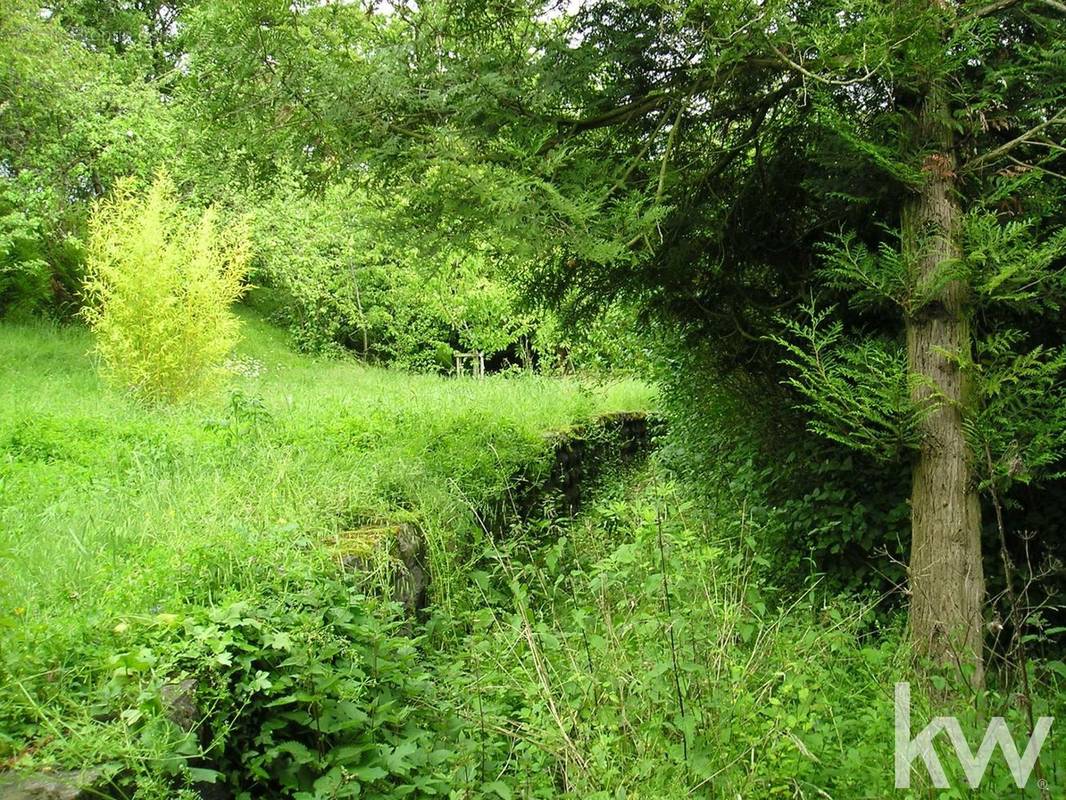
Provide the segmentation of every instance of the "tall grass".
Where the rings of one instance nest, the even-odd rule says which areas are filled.
[[[591,388],[574,381],[534,378],[453,379],[384,371],[349,361],[316,361],[294,354],[276,330],[251,317],[245,319],[245,340],[233,361],[232,393],[228,402],[148,409],[102,384],[87,355],[91,343],[82,328],[0,326],[0,671],[0,756],[34,733],[48,706],[70,705],[78,687],[90,684],[106,665],[107,653],[121,649],[130,620],[150,620],[189,605],[207,605],[333,568],[332,542],[346,531],[401,513],[412,514],[431,535],[459,541],[476,530],[468,505],[500,491],[513,471],[529,460],[544,457],[543,432],[613,409],[644,407],[651,401],[649,389],[633,382]],[[78,716],[70,709],[48,715],[54,721]]]
[[[1043,797],[1036,776],[1025,791],[1017,789],[1001,757],[993,758],[981,791],[968,791],[960,766],[945,746],[943,760],[953,791],[937,792],[917,766],[911,792],[894,789],[894,689],[897,681],[913,681],[914,736],[936,714],[957,714],[975,751],[991,714],[1003,715],[1023,747],[1027,736],[1025,709],[1013,695],[991,691],[976,704],[963,697],[950,711],[928,701],[915,674],[903,615],[885,615],[875,600],[829,592],[817,581],[798,594],[775,587],[768,579],[769,563],[758,551],[759,525],[741,506],[730,512],[720,503],[711,516],[657,466],[641,474],[622,478],[574,521],[488,546],[468,589],[464,617],[440,622],[465,628],[463,641],[439,658],[444,686],[472,741],[454,779],[473,796],[500,783],[521,797],[640,798],[824,798]],[[1042,684],[1032,698],[1038,714],[1063,714],[1062,679],[1041,670]],[[1066,776],[1062,741],[1050,737],[1041,756],[1046,780],[1055,788]]]
[[[725,461],[710,476],[730,489],[699,500],[661,464],[610,478],[576,521],[545,519],[496,540],[480,532],[473,510],[504,492],[516,471],[548,456],[544,431],[573,425],[604,411],[648,407],[650,389],[631,381],[599,386],[537,378],[450,379],[382,371],[343,361],[314,361],[291,351],[276,330],[249,317],[228,401],[149,410],[102,386],[85,354],[91,343],[80,328],[0,326],[0,763],[133,766],[140,798],[172,798],[182,770],[199,747],[186,748],[159,711],[160,686],[187,672],[207,677],[213,755],[231,788],[259,796],[294,796],[335,762],[348,770],[367,752],[364,786],[342,785],[368,796],[403,796],[420,782],[459,797],[594,798],[735,797],[853,798],[893,796],[893,685],[913,675],[901,616],[813,581],[799,594],[774,585],[768,542],[780,515],[752,507],[752,483]],[[363,527],[394,520],[415,521],[430,539],[437,602],[411,639],[393,635],[401,622],[337,580],[335,545]],[[991,691],[974,707],[954,708],[975,747],[990,713],[1005,715],[1017,740],[1024,740],[1025,709],[1011,693]],[[1061,663],[1034,665],[1036,712],[1063,715]],[[341,707],[370,720],[324,738],[309,710]],[[980,796],[1040,797],[1038,786],[1016,792],[1001,759],[994,759]],[[1051,787],[1061,786],[1066,760],[1053,728],[1042,762]],[[954,790],[939,796],[916,774],[912,797],[969,796],[956,761],[944,758]],[[935,713],[916,686],[912,711],[917,731]]]

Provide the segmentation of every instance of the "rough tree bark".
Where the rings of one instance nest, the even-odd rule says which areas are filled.
[[[906,321],[909,366],[914,383],[913,398],[928,411],[922,422],[922,441],[912,472],[912,542],[909,575],[911,597],[910,622],[912,638],[920,653],[948,666],[972,665],[975,669],[970,682],[976,686],[983,682],[982,646],[984,586],[980,536],[981,514],[974,472],[975,461],[968,448],[963,425],[968,398],[966,373],[958,365],[971,357],[969,287],[955,279],[938,288],[924,303],[915,304]],[[917,106],[914,123],[915,143],[924,155],[922,184],[902,208],[902,245],[917,288],[934,286],[947,261],[958,258],[961,210],[955,188],[956,166],[947,95],[942,85],[933,83]]]

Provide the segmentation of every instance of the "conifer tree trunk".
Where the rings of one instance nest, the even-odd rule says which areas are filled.
[[[911,595],[910,623],[912,637],[920,652],[945,665],[974,665],[973,685],[983,683],[982,648],[984,585],[980,537],[981,513],[971,454],[964,433],[963,423],[968,397],[966,376],[957,363],[971,356],[969,289],[962,281],[951,281],[939,289],[929,301],[912,310],[905,323],[914,400],[932,409],[922,422],[922,442],[912,470],[912,542],[909,575]],[[933,82],[916,111],[914,129],[917,144],[924,156],[922,167],[924,182],[902,209],[902,245],[917,286],[930,285],[946,260],[958,258],[961,210],[955,190],[956,168],[948,103],[943,86]]]

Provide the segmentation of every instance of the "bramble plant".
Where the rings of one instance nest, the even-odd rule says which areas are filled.
[[[249,254],[248,233],[243,220],[221,227],[212,208],[197,217],[182,208],[174,185],[168,176],[161,173],[146,192],[140,193],[132,181],[121,182],[111,197],[98,206],[90,221],[84,313],[95,335],[95,348],[112,379],[148,402],[177,402],[204,394],[214,388],[223,374],[223,362],[238,340],[239,322],[229,308],[241,296]]]

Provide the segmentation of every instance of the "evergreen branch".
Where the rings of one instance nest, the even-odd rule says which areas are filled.
[[[1016,147],[1023,144],[1036,144],[1028,140],[1048,127],[1061,121],[1066,121],[1066,110],[1060,110],[1051,117],[1001,146],[996,148],[969,161],[961,168],[960,172],[967,172],[975,169],[982,164],[987,163],[1007,154]]]
[[[623,173],[605,193],[600,202],[604,202],[616,191],[626,184],[634,171],[647,154],[664,126],[669,119],[669,115],[664,113],[653,131],[632,161],[627,166]]]
[[[799,85],[799,77],[792,77],[775,90],[764,95],[752,106],[752,117],[748,127],[740,137],[735,145],[724,149],[716,161],[693,182],[702,185],[722,174],[748,146],[755,138],[765,121],[770,109],[790,92]]]
[[[907,280],[907,270],[899,250],[883,242],[875,253],[858,241],[853,234],[847,233],[822,246],[823,264],[817,271],[824,283],[832,288],[854,292],[850,302],[857,308],[869,308],[887,302],[907,312],[912,299]]]
[[[818,310],[813,302],[802,309],[808,319],[804,322],[779,317],[784,331],[766,337],[784,350],[780,363],[793,373],[784,381],[804,399],[796,406],[809,414],[808,428],[815,433],[883,460],[890,460],[917,444],[917,424],[921,413],[911,401],[905,353],[899,345],[876,340],[850,341],[845,337],[843,324],[839,319],[830,321],[832,309]]]
[[[657,204],[661,202],[665,189],[666,175],[671,154],[684,110],[684,103],[678,106],[672,126],[668,135],[659,173],[657,188],[654,201]],[[643,239],[650,250],[653,248],[647,238],[646,233],[640,232],[626,244],[626,249],[634,249]]]
[[[582,133],[606,127],[621,125],[659,109],[669,107],[677,102],[720,86],[741,67],[754,68],[766,68],[779,65],[778,60],[756,57],[749,57],[737,62],[726,63],[712,75],[701,77],[687,84],[659,87],[631,101],[599,113],[575,119],[560,119],[556,121],[557,132],[545,140],[537,150],[537,155],[545,155],[566,140]],[[720,116],[739,113],[749,109],[750,104],[742,100]]]
[[[868,68],[865,74],[857,78],[842,80],[827,78],[810,71],[801,64],[791,59],[771,42],[767,42],[769,47],[785,65],[805,76],[822,84],[834,86],[850,86],[868,81],[885,63],[885,58],[875,68]]]
[[[724,151],[710,168],[705,171],[695,182],[699,184],[703,184],[724,172],[729,166],[748,146],[754,140],[766,119],[770,109],[798,85],[798,79],[790,78],[775,90],[767,93],[746,104],[734,106],[734,109],[747,108],[751,110],[752,116],[749,125],[736,144]],[[646,234],[642,232],[636,235],[626,243],[626,249],[634,250],[643,242],[651,249]],[[664,186],[662,182],[663,175],[661,171],[659,188],[656,194],[656,203],[662,200]],[[684,105],[678,110],[674,128],[671,129],[671,139],[679,124]],[[667,151],[671,146],[670,140],[667,142]]]

